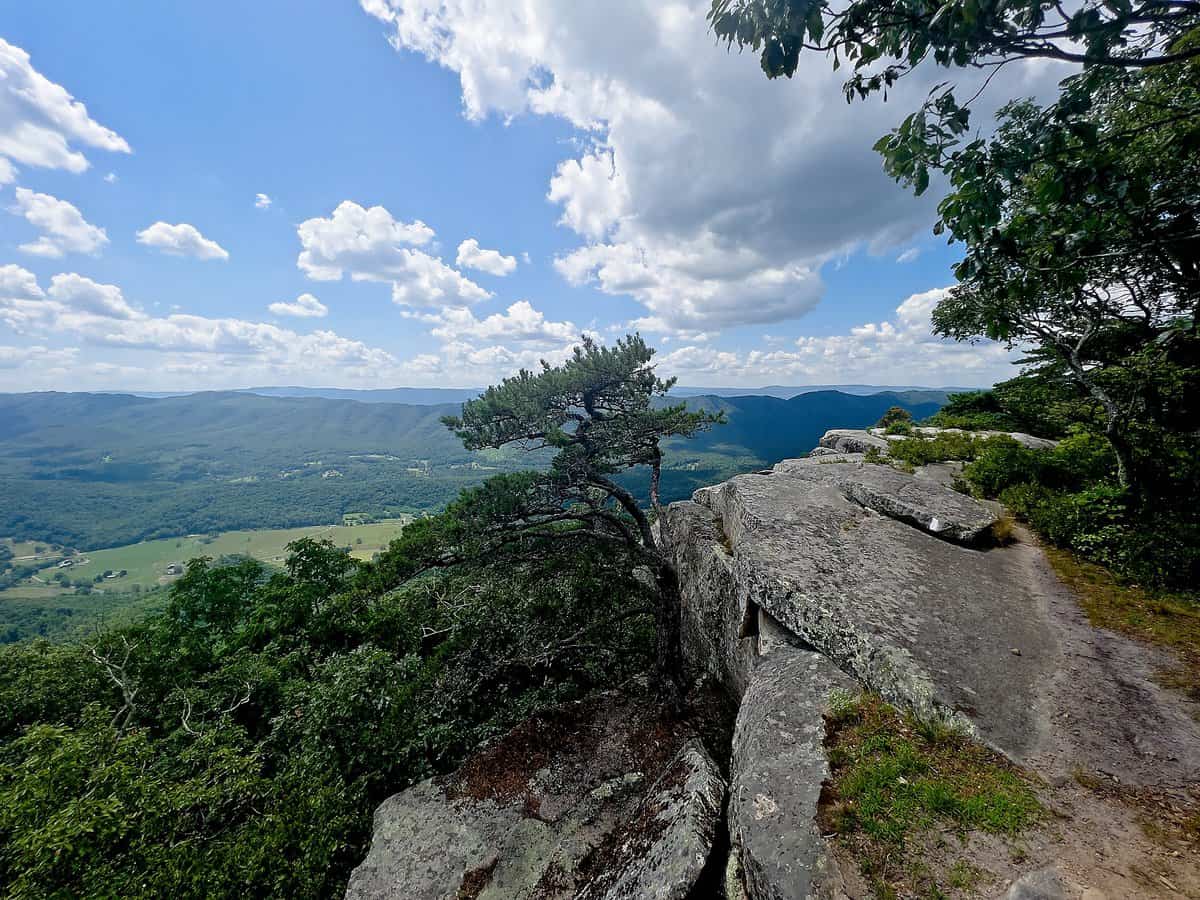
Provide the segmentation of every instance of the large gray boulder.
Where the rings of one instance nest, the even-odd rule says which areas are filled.
[[[1055,641],[1031,619],[1040,601],[1013,575],[1010,558],[952,543],[933,534],[932,520],[907,514],[897,518],[878,511],[880,494],[899,504],[917,496],[958,497],[946,487],[886,469],[812,459],[783,462],[772,475],[743,475],[695,493],[695,502],[671,505],[663,528],[680,574],[685,608],[710,609],[709,620],[725,615],[719,654],[739,676],[735,684],[750,684],[744,653],[730,638],[761,610],[841,670],[893,702],[925,716],[949,718],[969,730],[977,729],[996,745],[1020,752],[1036,740],[1038,720],[1027,704],[1032,681],[1044,677]],[[1010,653],[1013,646],[1022,647],[1022,657]]]
[[[891,442],[907,439],[910,435],[887,434],[883,428],[874,427],[867,429],[832,429],[826,432],[819,441],[819,446],[809,455],[821,455],[826,452],[841,453],[865,453],[871,448],[887,456]],[[1005,432],[988,430],[970,431],[970,434],[980,437],[1007,436],[1028,449],[1047,450],[1056,446],[1058,442],[1050,439],[1042,438],[1019,432]],[[922,426],[913,426],[912,431],[913,436],[932,437],[942,433],[965,433],[963,429]]]
[[[499,741],[471,757],[449,778],[425,781],[387,799],[376,811],[372,841],[366,858],[353,872],[346,891],[347,900],[448,900],[466,897],[490,900],[575,898],[597,874],[618,873],[612,889],[634,884],[641,894],[609,893],[597,887],[589,897],[656,896],[682,899],[708,860],[725,789],[715,766],[679,723],[661,709],[647,689],[627,689],[531,718]],[[615,836],[631,835],[626,826],[650,816],[654,823],[627,845]],[[634,860],[628,853],[635,848],[643,854]]]
[[[761,633],[753,625],[767,616],[841,670],[894,703],[925,717],[947,718],[1013,759],[1055,776],[1078,769],[1111,771],[1125,784],[1189,783],[1200,770],[1200,725],[1174,694],[1156,683],[1155,671],[1172,663],[1138,643],[1089,626],[1072,592],[1058,581],[1036,544],[1026,538],[1001,548],[955,543],[927,517],[900,509],[915,496],[927,499],[923,487],[949,491],[936,480],[827,458],[785,460],[770,474],[744,475],[696,492],[693,502],[672,504],[663,517],[663,537],[679,572],[688,653],[706,654],[711,672],[739,695],[749,691],[761,662]]]
[[[852,429],[834,429],[826,432],[819,441],[819,446],[841,453],[864,453],[871,449],[886,453],[888,449],[888,442],[884,437],[872,434],[866,430]]]
[[[1035,436],[1020,432],[1008,432],[992,430],[971,430],[970,434],[981,437],[991,437],[1002,436],[1007,437],[1027,448],[1038,450],[1048,450],[1054,448],[1058,442],[1054,440]],[[931,426],[914,426],[913,432],[922,436],[931,437],[941,433],[965,433],[964,429],[935,427]],[[896,440],[903,439],[904,435],[885,435],[883,428],[872,428],[868,430],[870,434],[885,437],[890,440]]]
[[[966,545],[978,544],[989,537],[997,516],[989,508],[965,495],[936,482],[915,478],[889,467],[867,465],[852,471],[846,471],[838,480],[839,487],[847,498],[887,516],[916,526],[936,536]]]
[[[757,900],[799,900],[832,894],[841,880],[816,823],[822,786],[830,774],[824,746],[825,732],[824,716],[833,690],[857,688],[856,684],[821,655],[799,647],[769,618],[763,617],[758,638],[763,653],[739,708],[733,743],[728,823],[732,851],[738,855],[748,896]]]
[[[691,896],[709,861],[722,817],[726,786],[715,763],[698,740],[691,740],[680,750],[642,800],[632,819],[609,837],[599,857],[587,862],[597,872],[578,894],[580,900],[683,900]]]
[[[839,455],[781,461],[774,467],[774,471],[811,481],[834,485],[848,499],[891,518],[906,522],[941,538],[968,545],[978,544],[986,540],[997,516],[991,508],[933,479],[917,478],[887,466],[867,464],[859,456]]]

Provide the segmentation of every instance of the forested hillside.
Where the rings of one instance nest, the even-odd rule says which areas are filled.
[[[286,527],[333,522],[349,512],[385,516],[434,510],[490,473],[528,467],[532,459],[517,450],[469,452],[440,423],[441,416],[458,413],[459,404],[413,405],[318,398],[272,397],[229,391],[160,399],[106,394],[46,393],[0,395],[0,488],[7,500],[0,515],[0,535],[97,549],[151,538],[249,528]],[[811,447],[827,427],[872,424],[890,405],[903,405],[919,417],[934,413],[944,398],[939,392],[855,396],[819,391],[784,400],[772,397],[688,398],[689,408],[726,411],[727,424],[689,444],[667,442],[663,497],[671,500],[715,479],[762,466]]]

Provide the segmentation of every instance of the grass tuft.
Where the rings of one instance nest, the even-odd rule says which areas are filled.
[[[1042,815],[1030,779],[1000,756],[978,744],[944,721],[925,721],[900,713],[876,695],[866,694],[849,699],[840,695],[831,698],[831,712],[827,719],[827,750],[833,775],[822,799],[821,819],[824,830],[835,833],[852,852],[879,896],[939,896],[943,888],[955,888],[966,879],[969,867],[956,865],[938,876],[920,856],[918,838],[933,829],[953,831],[965,838],[969,832],[978,831],[1015,836]]]

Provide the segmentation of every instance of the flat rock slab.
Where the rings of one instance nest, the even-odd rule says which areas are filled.
[[[632,819],[610,835],[597,858],[588,862],[599,871],[578,893],[579,900],[685,900],[692,894],[710,858],[722,816],[726,786],[717,766],[698,740],[690,740],[667,766],[641,802]]]
[[[1066,894],[1063,887],[1062,880],[1056,868],[1048,867],[1027,874],[1015,881],[1004,895],[1004,900],[1066,900]]]
[[[822,895],[838,880],[815,820],[823,782],[830,776],[824,745],[825,725],[823,717],[834,689],[857,689],[857,685],[821,655],[789,644],[786,640],[765,632],[779,628],[764,618],[759,637],[764,649],[743,699],[735,727],[728,812],[731,846],[739,858],[749,896],[759,900],[799,900]]]
[[[882,514],[911,524],[939,537],[966,545],[979,544],[989,537],[997,516],[991,508],[951,488],[943,481],[933,478],[914,477],[889,466],[864,463],[858,455],[837,454],[779,462],[772,471],[835,484],[848,499]]]
[[[1080,768],[1115,772],[1127,784],[1178,785],[1196,777],[1200,764],[1200,728],[1182,699],[1154,683],[1155,663],[1146,647],[1087,626],[1072,595],[1054,577],[1038,547],[1028,541],[985,551],[958,545],[853,500],[845,484],[865,468],[813,459],[782,462],[771,475],[746,475],[697,492],[694,499],[714,519],[709,531],[721,535],[724,606],[739,610],[762,609],[794,635],[871,689],[919,714],[956,718],[997,749],[1050,775]],[[691,504],[674,504],[668,514],[671,551],[693,539],[691,524],[703,515]],[[685,599],[708,589],[680,571]]]
[[[687,740],[686,730],[662,712],[647,690],[627,689],[531,718],[501,740],[472,756],[450,778],[425,781],[387,799],[376,811],[372,842],[365,860],[352,873],[345,896],[351,900],[443,900],[465,897],[493,900],[534,897],[545,900],[575,896],[588,860],[621,825],[637,816],[647,784],[656,781]],[[690,860],[704,830],[689,809],[684,830],[695,829],[695,845],[687,845]],[[669,873],[682,878],[682,865]],[[668,847],[686,846],[682,837]]]
[[[871,448],[887,453],[889,442],[883,437],[872,434],[866,430],[850,429],[834,429],[826,432],[819,441],[819,446],[843,453],[864,453]]]

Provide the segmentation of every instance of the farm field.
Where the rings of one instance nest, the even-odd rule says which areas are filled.
[[[76,563],[64,571],[71,580],[92,579],[108,570],[127,570],[127,576],[99,583],[96,589],[128,591],[138,584],[143,592],[172,581],[166,570],[172,564],[184,565],[191,558],[202,556],[246,555],[280,567],[286,559],[286,544],[304,537],[331,541],[340,546],[348,546],[356,558],[366,560],[389,543],[411,519],[399,518],[368,524],[344,526],[336,525],[226,532],[215,536],[198,535],[150,541],[119,547],[81,553],[79,558],[87,561]],[[43,586],[35,583],[16,586],[5,591],[0,596],[15,596],[26,588],[41,596],[45,596]],[[36,578],[47,583],[58,570],[56,561],[38,571]]]
[[[313,526],[282,529],[246,530],[148,541],[115,548],[79,553],[73,566],[59,570],[60,555],[43,546],[38,554],[33,543],[3,540],[22,564],[43,564],[33,576],[0,591],[0,644],[37,635],[55,638],[85,629],[101,620],[110,621],[135,617],[161,604],[164,594],[156,590],[169,584],[179,576],[166,573],[170,565],[183,566],[192,557],[250,556],[275,567],[284,565],[287,544],[306,536],[349,548],[353,557],[367,561],[396,537],[411,516],[366,524]],[[97,581],[89,594],[77,593],[73,585],[81,581],[92,582],[106,571],[126,571],[125,576]],[[72,584],[60,585],[53,577],[61,571]]]

